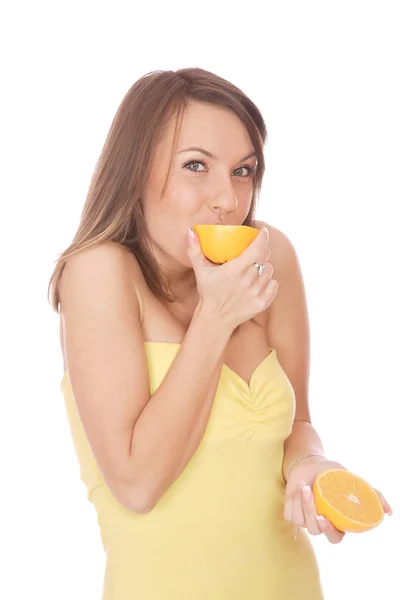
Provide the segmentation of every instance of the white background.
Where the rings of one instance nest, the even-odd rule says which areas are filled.
[[[0,597],[9,600],[38,596],[43,600],[100,600],[104,561],[94,508],[87,501],[73,449],[59,386],[62,370],[58,339],[58,318],[46,301],[47,285],[55,260],[73,238],[95,163],[117,107],[132,83],[150,70],[198,66],[211,70],[237,84],[258,104],[267,122],[266,171],[258,217],[283,230],[292,239],[300,258],[308,296],[312,341],[310,400],[313,422],[322,437],[328,456],[361,475],[386,495],[396,514],[371,533],[347,536],[339,546],[331,546],[324,537],[314,538],[327,600],[400,596],[398,580],[399,501],[398,466],[399,341],[398,238],[400,107],[399,83],[400,23],[395,12],[396,2],[319,1],[265,2],[263,12],[255,3],[197,2],[142,3],[42,2],[13,2],[1,16],[2,91],[1,96],[2,229],[1,360],[1,548],[5,555],[1,562]]]

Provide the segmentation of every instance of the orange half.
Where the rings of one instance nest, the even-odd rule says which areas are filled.
[[[210,260],[215,263],[224,263],[240,255],[255,238],[260,233],[258,229],[248,226],[241,225],[237,226],[204,224],[193,225],[193,230],[198,236],[203,254]]]
[[[356,533],[370,530],[379,525],[384,517],[384,511],[377,492],[362,478],[344,469],[330,469],[323,472],[316,478],[313,488],[317,513],[327,518],[339,531]]]

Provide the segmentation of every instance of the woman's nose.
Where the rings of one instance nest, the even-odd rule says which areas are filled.
[[[231,181],[221,183],[215,193],[211,199],[210,203],[210,207],[215,210],[218,210],[223,213],[227,213],[232,211],[236,209],[238,205],[238,199]]]

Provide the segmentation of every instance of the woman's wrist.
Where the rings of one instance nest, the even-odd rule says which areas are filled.
[[[285,481],[287,482],[290,474],[295,468],[301,464],[305,465],[304,464],[316,462],[323,462],[328,460],[326,456],[321,453],[311,453],[299,456],[293,460],[292,460],[284,474]]]
[[[210,327],[219,335],[229,340],[235,328],[232,324],[222,318],[216,313],[214,309],[201,300],[200,299],[194,312],[192,320],[196,320],[202,322],[205,327]]]

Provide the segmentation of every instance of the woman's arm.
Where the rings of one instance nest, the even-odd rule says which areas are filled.
[[[165,491],[170,486],[187,464],[201,441],[209,418],[222,365],[224,351],[232,332],[216,314],[200,310],[196,312],[176,357],[158,389],[150,396],[148,369],[140,320],[139,304],[134,285],[135,269],[140,269],[134,257],[118,244],[105,244],[79,253],[68,260],[61,282],[61,306],[67,367],[77,409],[92,451],[107,484],[120,503],[134,512],[141,513],[149,512]]]
[[[131,451],[132,468],[136,474],[138,485],[142,492],[141,512],[149,512],[184,469],[196,451],[203,437],[211,412],[223,362],[223,353],[231,335],[230,331],[223,327],[216,317],[205,313],[200,309],[193,317],[181,346],[159,389],[151,396],[133,429]]]
[[[331,543],[338,543],[343,539],[344,533],[336,530],[330,521],[317,513],[312,491],[313,484],[319,473],[330,468],[346,468],[339,463],[325,458],[323,445],[319,436],[311,423],[308,401],[308,391],[310,356],[310,346],[309,323],[305,291],[299,262],[292,244],[284,234],[268,225],[272,260],[275,274],[279,284],[279,291],[269,310],[267,325],[269,344],[276,349],[279,360],[292,385],[296,400],[296,410],[292,431],[284,445],[283,475],[286,480],[291,465],[290,476],[287,482],[283,515],[286,520],[292,522],[299,527],[306,527],[311,535],[324,534]],[[392,514],[392,510],[382,494],[378,492],[386,513]],[[310,454],[320,455],[307,458],[301,458]]]
[[[284,448],[283,475],[286,482],[290,465],[294,469],[298,463],[306,464],[307,462],[326,461],[322,442],[314,427],[307,421],[294,420],[292,432],[285,442]]]
[[[295,394],[296,404],[295,417],[292,432],[285,442],[284,451],[283,473],[285,478],[289,467],[297,458],[311,454],[317,454],[322,456],[303,460],[323,460],[324,450],[320,437],[312,426],[308,400],[308,394],[310,363],[310,340],[309,321],[305,289],[300,266],[295,249],[285,234],[268,224],[270,235],[271,262],[274,267],[274,272],[279,284],[279,290],[275,299],[269,309],[267,325],[267,335],[270,346],[276,349],[280,363],[291,383]]]

